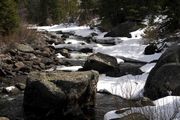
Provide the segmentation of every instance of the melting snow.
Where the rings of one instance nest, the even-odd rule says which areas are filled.
[[[117,95],[127,99],[136,99],[140,97],[142,97],[143,93],[143,89],[147,78],[148,74],[144,73],[145,74],[135,76],[129,75],[124,76],[120,77],[110,77],[103,75],[102,74],[99,78],[99,81],[97,85],[97,89],[98,91],[105,90],[106,90],[111,93],[115,95]]]
[[[147,64],[145,65],[140,68],[142,71],[142,72],[149,73],[156,64],[157,63],[149,63],[151,64]]]
[[[81,66],[68,66],[70,67],[64,66],[59,66],[55,69],[57,70],[70,71],[79,71],[77,70],[83,67]]]
[[[109,112],[105,114],[104,119],[104,120],[108,120],[117,118],[121,118],[128,115],[128,114],[135,113],[139,113],[143,114],[150,120],[179,120],[180,118],[180,97],[178,96],[169,96],[162,98],[158,100],[154,101],[155,106],[138,107],[134,107],[128,108],[131,110],[128,110],[125,112],[121,114],[115,114],[116,110],[112,111]]]

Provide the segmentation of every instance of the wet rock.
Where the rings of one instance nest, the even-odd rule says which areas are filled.
[[[98,36],[98,34],[94,32],[92,33],[91,34],[92,37],[97,36]]]
[[[30,67],[26,66],[23,62],[18,62],[14,64],[15,69],[13,69],[17,72],[21,71],[24,72],[29,73],[31,69],[31,65]]]
[[[96,99],[95,114],[95,120],[103,120],[105,114],[108,112],[116,109],[120,110],[122,111],[117,111],[118,114],[119,112],[119,114],[123,112],[124,112],[130,108],[133,107],[142,107],[142,104],[139,104],[139,101],[129,100],[124,99],[118,96],[110,94],[99,94],[99,92],[96,96],[97,101]],[[151,105],[149,101],[149,104],[145,104],[147,105]],[[133,119],[136,120],[140,120],[138,119]],[[124,111],[125,108],[126,110]],[[127,107],[128,109],[126,109]],[[122,108],[123,110],[121,110]],[[117,120],[119,120],[118,118]]]
[[[93,49],[89,48],[84,48],[80,50],[79,51],[79,52],[86,53],[92,53],[93,51]]]
[[[98,80],[98,73],[94,71],[80,72],[68,72],[54,71],[52,72],[33,72],[29,74],[29,76],[24,94],[24,110],[26,118],[26,120],[32,120],[47,119],[49,120],[60,119],[64,120],[73,118],[76,120],[76,116],[79,119],[84,119],[79,117],[83,116],[83,109],[87,109],[93,107],[95,104],[96,85]],[[37,117],[32,117],[35,115]]]
[[[13,94],[14,95],[20,93],[20,91],[14,86],[8,86],[10,87],[5,87],[2,89],[2,93],[9,94]]]
[[[70,58],[71,55],[70,54],[68,50],[66,49],[62,49],[61,51],[60,49],[60,54],[66,57],[66,58]]]
[[[101,73],[106,73],[113,70],[117,68],[118,64],[116,58],[105,54],[99,53],[95,53],[97,54],[90,55],[87,59],[87,60],[84,65],[82,70],[96,70]]]
[[[15,68],[18,70],[19,70],[24,67],[25,67],[25,64],[22,62],[18,62],[14,64]]]
[[[7,51],[9,52],[11,56],[15,56],[17,54],[17,50],[13,49],[11,49]]]
[[[156,53],[158,49],[157,45],[155,44],[150,44],[145,48],[144,53],[146,55],[151,55]]]
[[[33,64],[35,65],[39,65],[41,63],[42,59],[43,58],[38,57],[34,59],[33,60]]]
[[[55,39],[57,38],[57,36],[52,34],[51,33],[50,38]]]
[[[42,58],[41,62],[45,64],[45,65],[49,65],[54,63],[53,59],[51,58],[45,57],[43,58]]]
[[[40,72],[41,68],[39,65],[38,65],[32,65],[32,69],[39,70]]]
[[[0,65],[0,76],[6,76],[7,74],[6,73]]]
[[[14,86],[17,86],[15,87],[22,91],[25,90],[26,85],[22,83],[18,83]]]
[[[16,49],[22,52],[34,52],[34,49],[30,46],[26,44],[27,45],[23,44],[16,44]]]
[[[69,38],[70,34],[66,33],[67,34],[63,33],[64,34],[60,37],[65,39]]]
[[[45,47],[45,49],[44,47],[41,55],[43,55],[45,57],[50,57],[52,54],[51,50],[49,49],[51,48]]]
[[[39,65],[41,69],[45,69],[46,67],[44,63],[40,63]]]
[[[23,61],[23,62],[27,67],[31,68],[33,64],[33,61]]]
[[[1,98],[0,101],[0,112],[1,116],[5,116],[11,120],[24,120],[23,115],[22,102],[23,104],[23,95],[21,94],[19,95],[14,96],[8,97],[9,96]]]
[[[95,38],[93,41],[97,43],[103,44],[114,45],[116,44],[116,42],[115,38],[109,38],[103,39]]]
[[[66,58],[64,59],[59,60],[59,61],[61,65],[72,66],[83,66],[85,64],[85,60],[71,59]]]
[[[97,101],[96,99],[95,113],[95,117],[96,119],[94,120],[103,120],[104,116],[106,113],[115,109],[121,108],[122,106],[122,105],[124,106],[126,103],[122,98],[117,96],[104,94],[99,94],[99,92],[96,96]],[[124,103],[124,105],[123,104]]]
[[[10,60],[11,62],[12,57],[10,55],[6,54],[1,54],[0,52],[0,63],[2,61],[6,61]]]

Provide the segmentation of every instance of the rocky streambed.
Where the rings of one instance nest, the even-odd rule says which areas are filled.
[[[28,41],[27,43],[15,44],[0,54],[0,120],[1,120],[1,116],[11,120],[54,120],[58,119],[71,120],[103,120],[104,114],[112,110],[124,108],[131,106],[132,107],[140,107],[148,105],[153,105],[150,100],[141,98],[133,100],[128,100],[124,98],[111,94],[110,91],[97,89],[99,77],[104,74],[112,79],[131,74],[132,75],[141,75],[147,71],[141,68],[149,62],[142,60],[150,58],[147,56],[138,56],[134,53],[144,50],[145,46],[140,47],[135,44],[132,44],[131,48],[131,52],[127,51],[127,55],[132,56],[127,58],[120,55],[125,54],[118,51],[119,48],[126,50],[131,41],[127,41],[122,47],[115,44],[121,44],[122,40],[117,38],[110,37],[101,39],[98,35],[97,30],[93,30],[94,32],[88,30],[82,34],[87,34],[90,36],[79,36],[78,33],[57,31],[55,32],[38,32],[38,39]],[[152,65],[159,58],[161,54],[157,54],[157,59],[150,61]],[[118,56],[107,54],[113,50]],[[138,85],[138,81],[133,81],[133,84]],[[133,43],[135,42],[139,39],[135,39]],[[104,49],[106,46],[108,49]]]
[[[102,120],[106,112],[123,107],[128,106],[128,101],[120,97],[105,93],[96,93],[96,88],[98,80],[98,73],[108,74],[111,76],[121,76],[128,73],[131,68],[135,69],[137,74],[141,72],[136,65],[126,65],[130,68],[119,73],[120,70],[116,58],[103,54],[98,53],[93,55],[93,48],[97,43],[91,37],[87,38],[79,37],[66,33],[62,33],[61,35],[53,33],[39,32],[39,39],[33,40],[28,43],[16,44],[4,52],[0,54],[0,99],[0,116],[6,117],[12,120],[21,120],[25,119],[30,120],[49,119],[59,119],[65,116],[64,119],[73,119]],[[62,65],[67,67],[82,66],[80,70],[81,72],[71,72],[73,69],[63,69]],[[103,44],[111,45],[111,39],[103,42]],[[85,72],[92,69],[99,71],[97,72]],[[61,72],[57,73],[57,69],[68,71],[66,72]],[[79,42],[78,46],[73,44],[73,42]],[[60,45],[53,47],[51,44]],[[78,41],[72,41],[75,37]],[[87,45],[87,41],[92,43]]]

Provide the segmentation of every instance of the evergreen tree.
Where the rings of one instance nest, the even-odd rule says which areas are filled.
[[[152,5],[151,1],[145,0],[99,0],[99,11],[100,17],[101,17],[103,21],[110,23],[112,26],[116,26],[118,24],[128,20],[133,21],[135,20],[136,21],[142,20],[147,14],[151,14],[149,13],[153,11],[149,9],[150,7],[148,6]]]
[[[172,30],[176,29],[180,27],[180,0],[99,0],[99,14],[102,19],[102,23],[106,24],[110,24],[111,26],[115,26],[120,23],[128,20],[133,21],[139,21],[143,20],[146,16],[152,16],[152,18],[156,15],[168,15],[168,21],[164,24],[161,26],[166,26],[167,29],[172,29]]]
[[[97,13],[98,6],[98,2],[97,1],[99,0],[81,0],[80,9],[81,7],[80,20],[81,21],[87,23],[88,23],[88,21],[92,19]]]
[[[0,35],[6,35],[12,32],[14,32],[19,25],[19,19],[17,5],[15,1],[13,0],[1,0],[0,3]]]
[[[57,23],[65,21],[69,19],[70,18],[75,18],[73,17],[77,16],[78,8],[78,0],[28,0],[28,4],[27,4],[29,12],[29,17],[33,22],[38,23],[42,25],[47,25],[49,20],[52,23]]]
[[[162,14],[167,15],[168,15],[168,18],[166,18],[170,20],[169,21],[165,23],[168,29],[173,30],[180,28],[180,1],[178,0],[162,0],[158,3],[161,5],[161,11],[163,11]]]
[[[40,20],[40,15],[39,17],[40,13],[40,0],[28,0],[26,1],[26,5],[28,12],[28,20],[29,22],[38,23]]]

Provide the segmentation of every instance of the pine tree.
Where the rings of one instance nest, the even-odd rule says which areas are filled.
[[[15,1],[13,0],[1,0],[0,3],[0,35],[6,35],[12,33],[10,32],[14,32],[19,25],[19,19],[17,5]]]
[[[121,23],[125,21],[139,21],[143,20],[146,16],[150,15],[154,15],[158,14],[160,10],[160,6],[162,6],[158,3],[163,0],[160,0],[125,0],[99,0],[99,14],[102,19],[102,22],[105,24],[109,24],[112,26],[116,26],[116,25]]]
[[[73,18],[73,19],[77,17],[78,16],[77,14],[79,9],[78,0],[28,0],[28,4],[27,5],[29,13],[29,17],[33,22],[38,23],[42,25],[47,25],[48,23],[48,21],[50,21],[55,24],[56,23],[58,23],[66,21]]]
[[[80,9],[81,7],[80,20],[82,23],[88,23],[88,21],[89,21],[97,14],[97,10],[98,6],[97,7],[98,2],[97,1],[99,0],[81,0]]]

